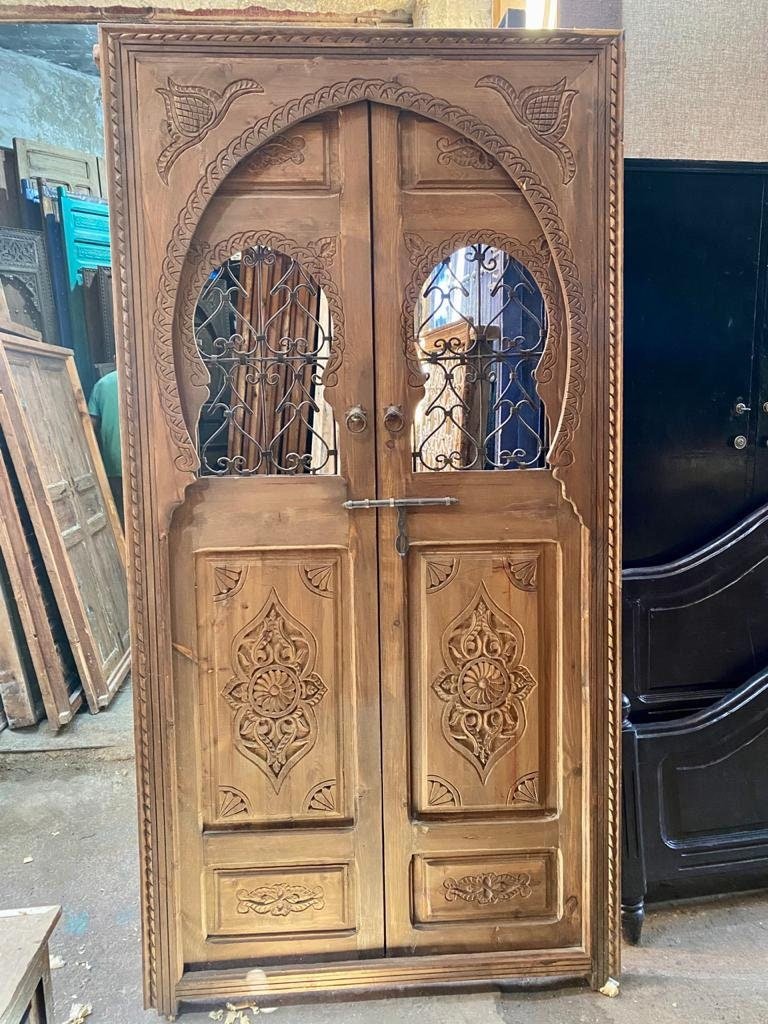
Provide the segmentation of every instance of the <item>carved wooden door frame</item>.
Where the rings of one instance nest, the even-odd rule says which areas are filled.
[[[180,400],[173,340],[190,246],[209,199],[238,161],[291,125],[324,111],[367,100],[412,111],[445,125],[497,160],[525,194],[548,242],[565,305],[568,368],[565,398],[548,460],[589,537],[590,677],[583,683],[588,694],[592,807],[589,830],[591,902],[585,949],[564,950],[544,963],[530,952],[405,958],[281,969],[269,978],[270,994],[424,984],[440,977],[475,979],[549,974],[584,977],[613,994],[619,969],[618,885],[620,684],[618,659],[619,585],[621,242],[621,109],[622,41],[619,33],[379,31],[170,26],[102,28],[106,128],[110,145],[110,190],[119,334],[118,361],[124,378],[123,413],[128,499],[126,529],[129,557],[141,842],[145,996],[148,1004],[172,1015],[179,1002],[259,993],[259,982],[234,981],[223,972],[183,972],[175,932],[174,857],[172,762],[169,623],[168,536],[171,519],[199,465]],[[249,61],[250,73],[214,89],[203,66],[185,87],[174,78],[175,71],[201,58]],[[469,82],[445,87],[450,96],[432,94],[431,61],[453,61],[457,75],[481,60],[487,66]],[[258,61],[297,58],[315,69],[302,83],[288,73],[264,86],[258,81]],[[193,125],[181,115],[175,98],[186,86],[204,110]],[[581,77],[591,91],[578,135],[569,129],[572,109],[577,108]],[[519,68],[531,69],[533,84],[523,85]]]

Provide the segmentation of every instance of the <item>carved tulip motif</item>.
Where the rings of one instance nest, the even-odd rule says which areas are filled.
[[[433,682],[432,690],[445,704],[442,719],[442,731],[447,742],[475,767],[483,783],[497,762],[518,743],[526,727],[524,700],[536,685],[536,681],[521,663],[524,647],[523,631],[517,622],[494,604],[483,583],[471,603],[448,627],[442,641],[444,668]]]
[[[527,128],[539,142],[555,154],[560,164],[565,184],[570,183],[576,172],[576,165],[573,153],[563,139],[570,123],[572,105],[578,91],[566,88],[566,79],[562,78],[552,86],[530,86],[518,91],[508,80],[498,75],[487,75],[476,81],[476,87],[493,89],[501,95],[518,121]]]
[[[236,98],[247,94],[260,93],[264,91],[259,83],[250,79],[242,79],[229,83],[223,92],[199,86],[179,84],[169,77],[166,88],[156,90],[163,98],[166,116],[166,125],[170,141],[158,158],[157,167],[161,179],[167,184],[170,171],[177,159],[190,147],[200,141],[215,127],[219,124]]]

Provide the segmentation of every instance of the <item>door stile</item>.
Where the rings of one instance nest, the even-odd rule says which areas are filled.
[[[397,953],[398,920],[392,909],[410,903],[407,871],[403,871],[401,816],[408,813],[408,729],[395,709],[403,701],[406,723],[409,716],[401,679],[406,670],[408,611],[401,567],[390,555],[396,548],[396,514],[394,508],[377,511],[382,769],[382,808],[385,893],[384,914],[387,955]],[[397,491],[404,477],[403,446],[385,437],[380,425],[388,391],[397,396],[405,393],[405,378],[391,352],[399,350],[400,324],[396,290],[389,282],[398,280],[399,252],[397,243],[402,234],[397,190],[386,181],[397,170],[391,159],[397,151],[398,110],[371,104],[370,143],[373,279],[373,313],[376,362],[377,498],[405,497]],[[393,672],[393,666],[401,666],[401,673]]]
[[[186,966],[249,958],[264,964],[334,955],[369,956],[383,952],[378,661],[376,561],[375,518],[345,511],[344,500],[370,496],[375,486],[371,330],[368,144],[367,107],[359,104],[303,124],[299,133],[308,157],[301,165],[248,161],[211,203],[201,227],[202,252],[240,253],[242,327],[232,337],[257,338],[257,384],[252,407],[235,409],[247,428],[267,403],[294,393],[297,384],[281,368],[311,335],[308,328],[291,328],[291,310],[308,308],[307,284],[290,293],[281,282],[263,291],[275,252],[310,273],[328,307],[341,360],[313,364],[313,375],[327,384],[320,399],[333,407],[339,463],[335,472],[299,473],[264,472],[215,474],[216,464],[189,487],[172,523],[170,545],[176,734],[187,739],[178,749],[178,794],[183,955]],[[273,415],[252,431],[261,439],[278,419]],[[234,451],[230,427],[226,459]],[[195,600],[186,599],[193,577]]]
[[[397,519],[394,508],[379,511],[379,551],[383,776],[387,949],[389,956],[412,952],[483,952],[496,948],[581,948],[587,850],[580,847],[585,737],[581,698],[581,625],[577,606],[564,604],[566,581],[583,579],[581,530],[548,469],[481,469],[418,472],[411,429],[422,393],[414,376],[420,370],[404,349],[413,313],[404,299],[413,266],[407,246],[419,232],[432,244],[456,236],[480,242],[494,230],[518,241],[520,253],[532,253],[540,228],[511,180],[482,183],[470,196],[448,177],[439,188],[415,179],[407,162],[413,133],[431,134],[433,123],[374,104],[371,117],[374,255],[379,498],[458,499],[452,507],[411,507],[406,512],[410,547],[404,557],[396,553]],[[470,737],[452,731],[450,716],[475,712],[460,690],[472,659],[455,653],[473,643],[477,627],[507,651],[503,658],[476,661],[479,671],[498,671],[511,738],[479,756],[468,749]],[[390,412],[389,429],[385,417],[394,405],[402,411],[402,425]],[[524,692],[519,703],[508,696],[519,684]],[[471,891],[484,878],[488,892]],[[439,380],[438,367],[426,366]]]

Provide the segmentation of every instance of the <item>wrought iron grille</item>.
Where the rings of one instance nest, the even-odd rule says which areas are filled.
[[[527,268],[503,251],[478,242],[451,254],[433,269],[424,286],[415,313],[416,354],[426,377],[425,394],[415,416],[413,456],[414,471],[537,468],[545,466],[548,440],[544,408],[536,389],[535,371],[543,352],[547,334],[546,311],[542,293]]]
[[[337,473],[336,424],[323,395],[323,374],[331,355],[332,337],[331,319],[323,291],[297,260],[272,248],[257,245],[237,254],[215,269],[202,289],[195,311],[194,330],[197,350],[210,375],[208,400],[203,407],[198,435],[202,475],[302,474]]]

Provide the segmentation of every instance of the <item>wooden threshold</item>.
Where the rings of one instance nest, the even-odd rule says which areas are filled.
[[[504,983],[515,979],[558,978],[589,979],[593,969],[592,961],[582,948],[571,949],[417,956],[318,964],[261,967],[256,963],[232,969],[204,969],[186,971],[176,986],[176,997],[180,1002],[201,1004],[266,996],[288,1001],[295,997],[374,993],[485,983]]]

